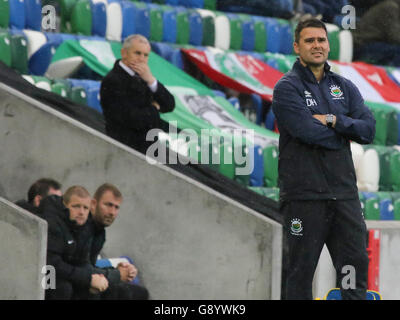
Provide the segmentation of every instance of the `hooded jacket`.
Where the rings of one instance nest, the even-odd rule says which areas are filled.
[[[64,206],[62,198],[56,195],[51,195],[42,200],[39,209],[48,224],[47,262],[47,263],[56,269],[56,279],[62,279],[70,282],[76,287],[83,289],[89,289],[91,281],[91,276],[94,272],[89,260],[92,238],[92,233],[87,223],[81,227],[69,219],[69,209]]]
[[[355,171],[350,146],[350,140],[362,144],[368,144],[373,141],[375,133],[375,120],[369,109],[365,106],[364,101],[359,91],[352,82],[330,71],[329,63],[325,63],[323,77],[319,83],[310,69],[302,65],[298,59],[291,70],[280,79],[274,89],[272,107],[277,120],[278,128],[280,133],[279,144],[279,182],[281,200],[356,199],[358,195]],[[313,114],[336,114],[336,123],[335,128],[329,128],[311,116]]]

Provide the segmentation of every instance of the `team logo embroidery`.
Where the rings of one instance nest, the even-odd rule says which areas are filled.
[[[330,93],[334,98],[335,99],[343,99],[343,93],[340,87],[336,85],[332,85],[330,88]]]
[[[291,232],[293,235],[297,235],[301,236],[303,234],[301,233],[303,230],[302,221],[300,219],[296,218],[295,218],[291,220]]]

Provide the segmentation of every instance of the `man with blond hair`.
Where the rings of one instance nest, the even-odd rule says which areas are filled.
[[[46,197],[42,202],[39,209],[48,224],[48,232],[47,265],[54,266],[56,273],[56,287],[47,289],[45,296],[48,300],[90,299],[92,294],[105,291],[108,287],[108,282],[106,278],[92,267],[88,258],[89,256],[91,244],[90,240],[92,235],[89,227],[87,223],[91,201],[91,197],[88,191],[82,186],[72,186],[66,190],[63,196],[53,195]]]

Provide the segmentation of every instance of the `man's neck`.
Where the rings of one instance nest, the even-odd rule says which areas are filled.
[[[123,62],[121,59],[119,62],[119,64],[123,70],[124,69],[129,75],[134,76],[135,74],[135,72],[124,63]]]
[[[318,65],[313,65],[307,64],[300,59],[300,63],[305,67],[309,67],[310,71],[311,70],[315,77],[318,82],[320,82],[324,75],[324,65],[326,64]]]

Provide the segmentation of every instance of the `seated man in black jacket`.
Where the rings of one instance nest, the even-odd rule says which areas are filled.
[[[121,192],[113,184],[105,183],[97,189],[92,200],[91,207],[91,218],[89,221],[93,222],[94,236],[92,243],[91,258],[92,265],[95,265],[98,256],[103,247],[106,238],[105,233],[105,228],[110,226],[114,221],[118,215],[123,198]],[[146,300],[150,297],[146,288],[130,283],[137,275],[138,271],[135,266],[129,263],[121,263],[115,268],[107,268],[105,275],[109,283],[109,289],[100,295],[102,299]]]
[[[153,75],[148,65],[148,60],[151,49],[150,44],[146,38],[140,35],[131,35],[125,39],[121,52],[122,59],[116,61],[113,68],[105,77],[102,81],[100,94],[101,100],[101,104],[106,124],[106,131],[109,136],[145,154],[148,147],[155,141],[146,141],[146,136],[149,130],[160,128],[160,117],[159,113],[171,112],[175,106],[175,101],[173,96]]]
[[[30,212],[36,215],[39,215],[38,209],[41,201],[47,196],[52,195],[56,195],[61,196],[62,194],[61,188],[61,184],[55,180],[48,178],[41,178],[33,183],[30,187],[27,194],[28,200],[23,199],[16,202],[17,205]]]
[[[40,209],[48,223],[47,264],[54,267],[56,272],[56,289],[46,289],[46,299],[89,299],[92,293],[104,292],[108,287],[108,282],[104,275],[96,271],[90,263],[89,258],[91,246],[92,234],[92,229],[87,222],[91,199],[89,192],[84,188],[80,186],[73,186],[68,189],[62,198],[56,195],[49,196],[42,201]]]

